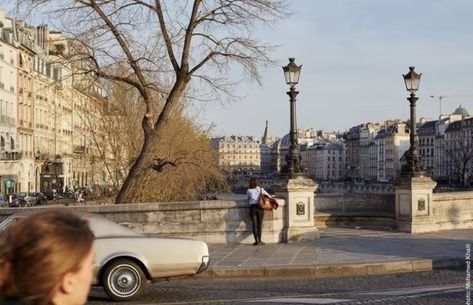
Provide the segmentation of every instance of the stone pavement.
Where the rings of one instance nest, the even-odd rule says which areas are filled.
[[[362,229],[330,228],[320,228],[320,240],[279,244],[269,244],[257,246],[242,244],[209,244],[211,263],[209,269],[199,276],[219,276],[223,277],[242,276],[296,276],[321,277],[355,276],[377,274],[424,271],[439,268],[448,268],[465,266],[466,244],[473,245],[473,229],[445,231],[412,235],[411,234],[388,231],[378,231]]]

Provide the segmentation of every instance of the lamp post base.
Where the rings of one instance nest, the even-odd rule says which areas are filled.
[[[316,185],[312,179],[302,176],[294,178],[282,179],[275,182],[272,187],[275,192],[276,197],[283,198],[287,201],[286,202],[284,217],[284,226],[282,240],[286,242],[314,239],[319,239],[319,234],[318,230],[315,226],[314,219],[315,208],[314,201],[314,192],[316,188]]]
[[[437,183],[427,176],[401,176],[395,186],[395,197],[396,219],[399,231],[413,233],[429,232],[434,230],[433,221],[433,189]]]
[[[286,164],[282,166],[281,172],[280,174],[281,178],[287,179],[301,177],[306,177],[304,168],[301,163],[301,156],[295,144],[293,148],[292,145],[290,150],[286,156]]]

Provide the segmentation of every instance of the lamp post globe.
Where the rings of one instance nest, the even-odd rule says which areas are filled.
[[[293,87],[298,84],[302,65],[298,66],[295,62],[295,58],[289,58],[289,63],[288,65],[283,67],[284,74],[286,82],[289,86]]]
[[[304,175],[304,170],[301,161],[301,156],[299,150],[297,136],[296,104],[296,98],[299,92],[295,88],[299,81],[302,65],[298,66],[295,62],[295,58],[289,58],[289,62],[288,65],[282,67],[283,69],[286,82],[290,87],[289,91],[287,93],[290,98],[290,145],[288,153],[286,155],[286,164],[282,167],[281,174],[284,177],[289,178],[293,178]]]

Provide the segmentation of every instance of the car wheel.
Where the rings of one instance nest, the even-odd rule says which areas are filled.
[[[141,267],[133,261],[126,259],[120,259],[110,263],[110,264],[105,267],[102,277],[103,288],[108,296],[115,301],[129,301],[134,299],[141,294],[146,283],[147,279]]]

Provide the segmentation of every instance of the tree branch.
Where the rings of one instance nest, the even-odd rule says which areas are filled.
[[[158,16],[158,18],[161,30],[165,43],[168,55],[172,65],[176,74],[180,71],[180,68],[178,63],[175,57],[172,44],[166,25],[163,14],[163,12],[161,4],[159,0],[155,0],[156,6],[154,10]],[[134,0],[137,1],[139,0]]]
[[[202,0],[194,0],[193,8],[192,11],[190,19],[189,17],[189,22],[185,33],[183,51],[182,49],[182,54],[181,63],[182,67],[188,68],[189,64],[189,56],[191,49],[192,34],[194,31],[196,24],[196,20],[199,8],[200,5]]]

